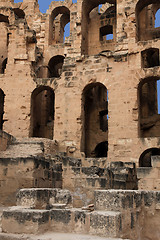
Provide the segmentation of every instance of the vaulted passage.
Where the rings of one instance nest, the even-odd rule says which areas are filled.
[[[136,7],[136,13],[137,25],[136,23],[137,29],[137,40],[140,41],[149,40],[153,39],[160,38],[160,27],[159,23],[160,13],[159,8],[160,10],[160,5],[159,1],[155,0],[139,0]]]
[[[34,91],[32,94],[31,114],[31,136],[34,137],[39,137],[53,139],[54,125],[54,101],[55,97],[54,92],[50,87],[46,87],[44,86],[45,87],[40,87],[34,90]]]
[[[59,55],[52,57],[49,62],[48,65],[48,77],[51,78],[56,77],[60,77],[61,73],[62,73],[62,69],[64,61],[64,56],[60,55]]]
[[[157,89],[159,78],[153,77],[145,79],[140,83],[138,90],[139,92],[139,110],[140,118],[139,116],[140,124],[140,137],[159,137],[160,135],[160,116],[158,112],[158,105],[159,99],[158,101],[159,95]]]
[[[151,157],[154,156],[160,155],[160,149],[158,148],[151,148],[146,150],[141,154],[141,155],[139,159],[139,167],[152,167]]]
[[[4,107],[4,96],[5,96],[3,91],[0,89],[0,130],[2,130],[3,126],[3,121]]]
[[[82,114],[84,120],[83,124],[82,141],[82,151],[85,152],[86,157],[105,157],[107,156],[108,146],[108,104],[107,89],[104,85],[100,83],[95,83],[97,84],[91,84],[86,87],[83,92]]]
[[[50,41],[49,39],[51,46],[52,44],[63,43],[65,39],[64,35],[66,28],[65,28],[68,23],[70,23],[70,12],[68,8],[64,6],[59,6],[61,7],[56,7],[52,12],[51,16],[50,17]],[[70,28],[68,24],[68,32],[70,32]]]

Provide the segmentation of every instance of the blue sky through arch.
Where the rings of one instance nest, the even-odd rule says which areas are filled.
[[[41,12],[43,13],[47,13],[46,12],[49,7],[49,6],[53,0],[43,0],[38,0],[39,6],[41,7],[39,7]],[[22,2],[22,0],[14,0],[15,3]],[[72,0],[73,3],[77,2],[77,0]],[[55,1],[60,1],[58,0],[54,0]]]

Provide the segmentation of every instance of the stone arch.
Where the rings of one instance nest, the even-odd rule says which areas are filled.
[[[70,11],[68,7],[64,6],[57,6],[57,7],[53,9],[51,14],[50,17],[50,31],[49,42],[50,44],[54,43],[63,43],[64,41],[64,29],[66,25],[66,24],[70,22]]]
[[[157,11],[160,7],[160,3],[157,3],[157,0],[150,0],[142,1],[144,0],[139,0],[136,5],[136,10],[135,8],[136,16],[137,35],[137,41],[151,40],[152,39],[160,38],[160,30],[159,28],[155,28],[155,15]]]
[[[47,86],[40,86],[33,91],[31,97],[31,127],[30,136],[33,137],[39,137],[53,139],[54,127],[54,116],[55,108],[54,110],[55,100],[55,95],[53,89]]]
[[[4,120],[3,121],[4,107],[4,101],[5,95],[2,89],[0,89],[0,130],[4,129],[3,128],[3,124]]]
[[[97,28],[97,33],[96,35],[99,36],[94,39],[96,40],[97,38],[97,43],[96,43],[99,49],[100,49],[99,52],[106,49],[109,46],[105,45],[104,47],[102,43],[100,43],[102,40],[104,35],[107,35],[108,33],[115,35],[116,31],[116,13],[114,13],[114,16],[109,15],[107,15],[111,17],[110,19],[107,17],[104,22],[100,17],[98,13],[98,7],[100,4],[104,4],[108,3],[117,5],[116,4],[116,1],[112,0],[97,0],[99,1],[93,0],[89,1],[87,0],[83,0],[82,5],[82,44],[81,42],[82,48],[82,54],[88,55],[90,52],[91,51],[90,48],[92,46],[92,42],[91,37],[93,35],[92,30],[92,21],[96,21],[95,20],[94,14],[93,16],[93,20],[90,17],[90,13],[94,11],[91,10],[96,9],[97,13],[97,24],[96,22]],[[105,13],[102,13],[102,14],[105,19]],[[107,25],[112,25],[111,27]],[[106,14],[108,14],[107,11]],[[91,34],[90,32],[91,30]],[[95,30],[94,33],[95,34]]]
[[[0,8],[0,20],[1,18],[0,22],[5,22],[11,25],[15,23],[16,18],[15,14],[14,9],[10,8]]]
[[[18,8],[14,8],[13,10],[15,14],[15,18],[24,19],[25,17],[25,13],[22,9]]]
[[[98,152],[98,147],[96,150],[96,146],[101,143],[103,142],[107,142],[108,140],[108,92],[106,87],[101,83],[91,83],[84,88],[82,95],[82,115],[83,123],[82,132],[81,147],[81,151],[85,153],[86,157],[96,157],[100,155]],[[95,153],[97,152],[98,154]]]
[[[160,149],[158,148],[150,148],[146,150],[140,155],[139,162],[139,167],[152,167],[151,157],[153,156],[160,155]]]
[[[108,149],[108,141],[103,141],[105,142],[102,142],[98,144],[97,143],[97,147],[96,145],[94,152],[95,150],[95,154],[96,158],[107,157]]]
[[[57,55],[53,57],[52,57],[49,62],[48,65],[48,76],[49,78],[56,77],[60,77],[61,73],[62,73],[62,69],[64,61],[64,59],[65,57],[61,55]]]
[[[138,86],[138,91],[139,119],[139,133],[140,137],[160,137],[160,116],[158,113],[158,100],[157,85],[157,81],[159,81],[160,77],[156,76],[158,77],[149,77],[141,80],[141,81]]]
[[[159,54],[159,49],[157,48],[148,48],[150,49],[146,49],[141,52],[141,58],[142,68],[149,68],[153,67],[158,66],[160,65]]]
[[[0,8],[0,30],[1,28],[0,35],[0,73],[3,74],[6,67],[8,54],[9,35],[8,31],[9,25],[9,15],[6,15],[10,12],[7,12],[5,16],[3,13],[3,10],[2,12]]]

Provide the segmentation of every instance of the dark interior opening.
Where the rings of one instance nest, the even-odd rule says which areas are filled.
[[[4,93],[0,88],[0,130],[4,129],[3,128],[3,125],[4,121],[3,121],[4,107],[4,97],[5,97]]]
[[[106,142],[102,142],[97,145],[95,149],[95,156],[96,158],[107,157],[108,149],[108,141],[104,141]]]
[[[148,149],[144,151],[141,155],[139,159],[139,167],[152,167],[151,161],[151,157],[154,156],[160,155],[160,149],[156,148],[150,148],[152,149]]]
[[[109,35],[113,35],[113,26],[111,25],[107,25],[100,28],[100,41],[108,40],[107,37]]]
[[[13,9],[15,14],[16,18],[19,18],[24,19],[25,18],[25,14],[23,10],[18,8],[15,8]]]
[[[83,92],[83,101],[84,117],[82,139],[82,149],[85,153],[86,157],[96,157],[100,155],[101,155],[99,150],[100,148],[102,151],[102,146],[108,141],[108,102],[107,89],[103,84],[99,83],[98,83],[87,85]],[[103,150],[103,154],[101,154],[106,156],[106,150]],[[95,147],[97,152],[96,154],[95,152]]]
[[[152,48],[142,51],[141,55],[142,59],[142,67],[145,68],[149,68],[153,67],[158,66],[160,65],[159,56],[159,49],[155,48]]]
[[[56,77],[60,77],[61,73],[62,73],[62,69],[64,61],[64,56],[58,55],[53,57],[52,57],[49,62],[48,65],[48,73],[49,77],[48,75],[49,78]]]
[[[4,60],[2,63],[1,73],[4,74],[5,72],[5,71],[7,64],[8,59],[7,58],[5,59]]]
[[[54,92],[51,88],[47,87],[38,87],[32,94],[32,137],[39,137],[53,139],[54,123],[54,105],[55,97]]]
[[[6,16],[2,14],[0,14],[0,22],[5,22],[9,24],[8,16]]]
[[[138,89],[139,93],[139,108],[140,132],[140,137],[159,137],[160,135],[160,116],[158,112],[158,101],[159,103],[157,88],[157,84],[159,79],[154,77],[153,79],[152,77],[150,78],[144,79],[140,84]]]

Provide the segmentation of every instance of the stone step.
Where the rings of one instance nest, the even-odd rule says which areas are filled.
[[[121,215],[119,212],[103,211],[94,211],[92,212],[79,209],[62,209],[40,210],[26,209],[19,207],[12,207],[7,210],[3,211],[2,218],[2,233],[23,234],[41,234],[47,231],[74,233],[86,234],[97,235],[97,234],[102,237],[106,236],[111,237],[116,237],[120,236],[120,233],[122,229],[121,222]]]
[[[30,235],[10,234],[0,233],[0,239],[3,240],[56,240],[75,240],[128,240],[130,239],[113,238],[95,236],[87,235],[74,234],[64,233],[53,233],[49,232],[42,235],[34,235],[36,236]]]
[[[49,209],[53,207],[53,205],[57,204],[61,204],[70,207],[68,206],[72,206],[72,196],[70,192],[70,191],[64,189],[52,188],[32,188],[30,189],[21,189],[18,193],[16,197],[17,202],[17,206],[22,206],[34,209]]]
[[[154,203],[155,205],[156,203],[157,209],[160,204],[160,191],[154,191],[126,190],[99,190],[95,191],[95,203],[94,201],[95,210],[115,211],[123,212],[123,211],[127,210],[128,212],[136,209],[143,208],[150,206],[151,208],[151,206],[155,207]]]
[[[90,220],[90,229],[89,233],[95,235],[103,236],[116,237],[120,236],[120,233],[122,229],[121,220],[121,215],[119,212],[101,211],[95,211],[91,213]]]

